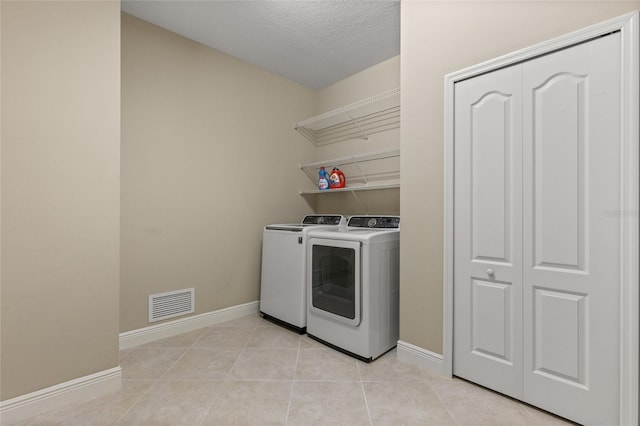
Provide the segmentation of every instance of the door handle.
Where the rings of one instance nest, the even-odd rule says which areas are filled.
[[[491,268],[490,268],[486,270],[487,275],[492,278],[495,276],[495,271]]]

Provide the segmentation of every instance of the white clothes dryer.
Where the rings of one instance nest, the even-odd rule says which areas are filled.
[[[399,254],[400,220],[399,216],[354,216],[349,219],[347,227],[342,229],[317,229],[309,232],[307,251],[307,333],[312,338],[369,363],[397,345],[399,334]]]
[[[306,276],[306,236],[312,229],[336,229],[340,226],[345,227],[347,222],[347,217],[342,215],[306,215],[300,224],[275,224],[265,226],[263,236],[260,301],[260,311],[265,318],[303,334],[306,330],[306,288],[305,284]]]

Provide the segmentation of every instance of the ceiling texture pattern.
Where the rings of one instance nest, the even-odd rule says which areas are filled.
[[[309,87],[320,89],[392,57],[400,54],[400,2],[389,0],[290,0],[254,1],[122,0],[122,11]]]

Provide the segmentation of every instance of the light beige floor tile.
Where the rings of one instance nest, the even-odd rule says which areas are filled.
[[[260,327],[282,327],[282,325],[281,325],[276,322],[263,317],[260,314],[261,322],[257,325]]]
[[[258,314],[254,314],[221,323],[213,326],[214,327],[247,327],[254,328],[261,325],[265,322]]]
[[[287,426],[314,425],[328,426],[333,425],[370,425],[370,422],[362,389],[361,383],[357,381],[347,382],[340,382],[294,381],[287,422]]]
[[[292,380],[294,376],[295,367],[298,350],[294,349],[256,348],[245,348],[242,352],[239,358],[227,377],[231,380]]]
[[[532,425],[572,425],[576,424],[567,420],[544,411],[540,409],[523,404],[525,409],[530,416],[531,414],[532,420],[526,423],[527,426]]]
[[[363,386],[373,426],[394,425],[413,425],[454,426],[455,424],[440,400],[427,382],[395,381],[391,382],[364,382]]]
[[[163,347],[184,348],[188,348],[192,346],[205,332],[206,328],[200,329],[167,338],[145,344],[143,347]]]
[[[286,421],[290,394],[292,385],[292,381],[231,381],[226,383],[201,425],[246,425],[284,425]]]
[[[0,425],[15,426],[29,426],[34,423],[34,418],[31,418],[20,421],[9,423],[6,421],[4,417],[0,415]],[[51,425],[55,425],[55,423],[48,423]]]
[[[119,358],[120,360],[127,356],[130,353],[136,349],[136,347],[130,347],[132,348],[123,349],[119,351]]]
[[[206,415],[208,409],[214,401],[223,385],[222,381],[195,380],[191,381],[158,381],[150,391],[132,408],[120,420],[116,425],[130,425],[135,426],[148,425],[161,426],[159,425],[176,426],[182,425],[189,426],[198,425]]]
[[[392,350],[381,357],[370,363],[358,361],[358,368],[360,372],[361,381],[428,381],[428,377],[425,371],[418,366],[398,360],[396,355],[396,351]]]
[[[120,365],[122,369],[124,379],[156,379],[163,375],[185,352],[187,348],[156,348],[141,346],[132,350],[120,359]]]
[[[340,380],[353,381],[360,380],[356,359],[329,348],[321,347],[322,348],[300,349],[296,369],[295,380]]]
[[[459,378],[454,376],[452,377],[448,377],[433,373],[429,371],[422,369],[428,378],[431,383],[445,383],[460,382],[460,381],[464,382],[464,380],[460,379]]]
[[[450,415],[458,425],[524,425],[532,421],[532,417],[520,403],[483,388],[464,381],[433,383],[431,385],[440,398]]]
[[[38,417],[34,421],[28,424],[35,426],[59,425],[78,426],[94,425],[97,426],[102,425],[106,426],[115,424],[121,416],[137,402],[147,393],[155,381],[147,380],[123,380],[121,390],[86,402],[69,406]]]
[[[307,335],[306,334],[301,336],[300,341],[300,349],[319,348],[328,348],[328,346],[313,339]]]
[[[241,349],[235,348],[191,348],[161,377],[165,380],[209,379],[210,380],[216,379],[220,380],[225,378],[236,362],[241,352]]]
[[[257,327],[247,344],[247,348],[298,348],[300,343],[300,335],[282,327]]]
[[[255,328],[251,327],[209,327],[206,331],[193,345],[194,348],[200,348],[204,347],[211,348],[244,348],[251,337]]]

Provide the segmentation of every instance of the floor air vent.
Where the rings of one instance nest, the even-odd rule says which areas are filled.
[[[149,297],[149,322],[153,322],[183,315],[189,314],[194,312],[194,288],[175,291],[151,295]]]

